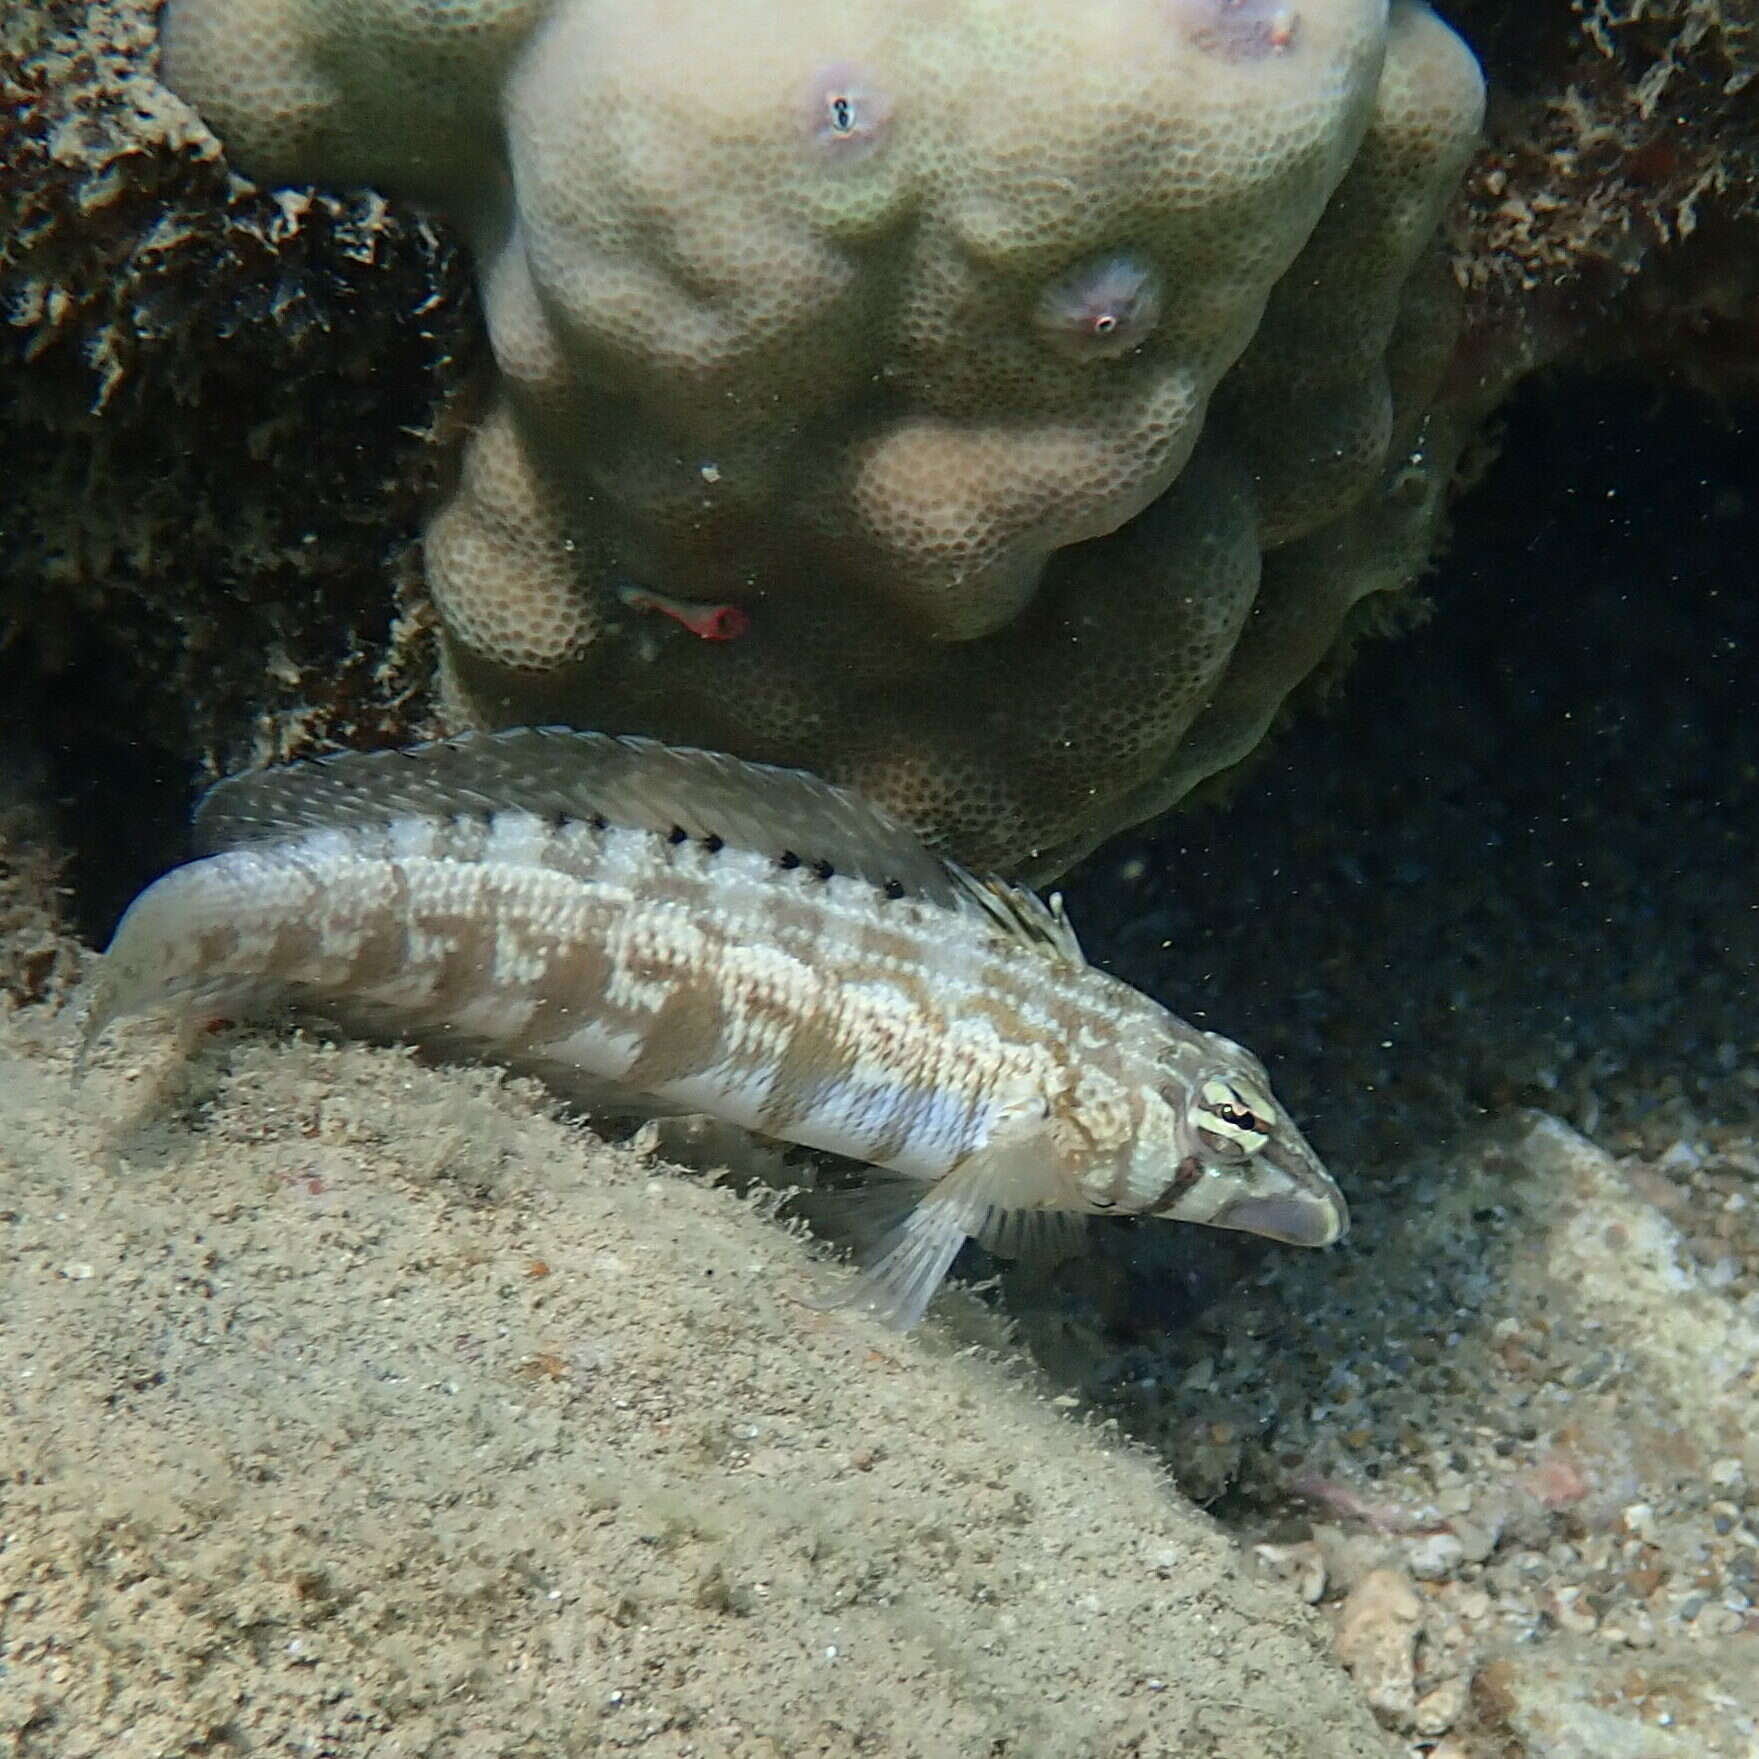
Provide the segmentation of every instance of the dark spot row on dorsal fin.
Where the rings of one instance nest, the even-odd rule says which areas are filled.
[[[217,784],[199,804],[194,826],[199,853],[211,853],[321,828],[383,824],[397,817],[445,817],[524,809],[553,821],[651,830],[675,844],[697,839],[711,850],[745,848],[815,870],[867,879],[878,888],[895,879],[904,892],[952,905],[960,892],[951,867],[911,833],[852,793],[808,774],[639,739],[558,727],[468,734],[406,750],[348,753],[248,773]]]
[[[464,735],[407,749],[333,756],[247,773],[212,787],[196,811],[197,853],[210,854],[323,829],[382,825],[396,819],[524,811],[549,821],[646,830],[677,844],[693,839],[711,848],[749,849],[787,868],[806,866],[821,880],[840,875],[866,882],[893,899],[913,897],[980,918],[1010,939],[1047,957],[1080,957],[1063,919],[1033,895],[1000,880],[980,879],[932,852],[912,833],[849,790],[808,774],[639,738],[548,726]]]

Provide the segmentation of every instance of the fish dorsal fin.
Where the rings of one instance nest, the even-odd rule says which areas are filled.
[[[1065,913],[1060,892],[1045,899],[1028,889],[994,875],[977,876],[956,869],[971,906],[988,918],[1007,938],[1022,943],[1052,962],[1080,966],[1088,963],[1075,931]]]
[[[956,871],[908,831],[850,792],[809,774],[637,738],[555,727],[465,734],[403,750],[348,752],[247,773],[214,785],[197,808],[194,831],[199,853],[208,854],[314,830],[383,824],[392,819],[509,810],[670,834],[673,830],[811,864],[827,863],[834,870],[956,906],[962,889]]]
[[[512,810],[669,834],[676,830],[867,881],[972,916],[1042,957],[1085,962],[1059,907],[999,878],[980,878],[929,850],[917,836],[851,791],[806,773],[639,738],[555,726],[464,734],[407,749],[334,755],[242,774],[214,785],[197,807],[194,831],[198,854],[211,854],[319,829],[382,825],[392,819]]]

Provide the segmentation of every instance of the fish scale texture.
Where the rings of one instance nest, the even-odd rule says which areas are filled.
[[[1432,407],[1455,318],[1433,256],[1435,226],[1481,120],[1482,81],[1465,45],[1415,0],[1104,0],[954,0],[935,6],[854,0],[170,0],[163,31],[165,78],[202,111],[244,171],[266,180],[372,183],[441,205],[472,238],[500,381],[425,548],[457,714],[477,723],[555,720],[632,730],[812,767],[860,788],[969,861],[1041,872],[1246,755],[1362,595],[1407,583],[1425,559],[1459,436]],[[688,625],[692,606],[739,605],[736,640],[705,640]]]

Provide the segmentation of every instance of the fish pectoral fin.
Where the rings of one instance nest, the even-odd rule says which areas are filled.
[[[974,1236],[980,1245],[998,1257],[1021,1261],[1044,1269],[1085,1253],[1088,1236],[1086,1215],[1062,1209],[993,1209]]]
[[[1065,1189],[1062,1171],[1040,1119],[1004,1123],[986,1146],[973,1152],[928,1189],[905,1217],[879,1241],[853,1285],[834,1305],[863,1307],[897,1330],[908,1330],[918,1322],[966,1238],[974,1238],[1007,1256],[1069,1239],[1069,1224],[1082,1222],[1059,1203]]]
[[[908,1331],[918,1323],[968,1235],[971,1218],[960,1203],[932,1196],[925,1197],[880,1243],[853,1282],[824,1305],[834,1308],[853,1308],[871,1313],[892,1330]]]

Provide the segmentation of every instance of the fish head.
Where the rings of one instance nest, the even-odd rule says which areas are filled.
[[[1096,1206],[1253,1233],[1288,1244],[1323,1247],[1342,1237],[1349,1223],[1344,1196],[1291,1118],[1272,1096],[1266,1070],[1249,1052],[1218,1034],[1195,1032],[1160,1058],[1145,1094],[1141,1129],[1118,1178],[1114,1176],[1109,1204],[1096,1200]]]

